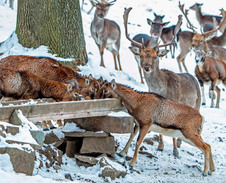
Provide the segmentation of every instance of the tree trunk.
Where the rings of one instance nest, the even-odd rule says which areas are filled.
[[[19,43],[25,47],[32,48],[30,47],[36,48],[42,45],[48,46],[51,53],[64,58],[74,58],[80,64],[85,65],[87,61],[87,57],[86,53],[84,36],[80,8],[79,0],[18,0],[17,21],[16,33],[19,39]]]

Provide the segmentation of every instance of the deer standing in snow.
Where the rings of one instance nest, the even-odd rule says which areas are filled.
[[[195,78],[191,75],[187,73],[179,74],[174,73],[170,71],[159,68],[159,58],[164,56],[169,52],[165,50],[159,50],[160,47],[164,47],[170,44],[172,44],[178,31],[179,31],[182,21],[182,17],[180,14],[176,28],[175,26],[174,38],[171,43],[159,46],[158,44],[155,48],[147,48],[142,44],[131,39],[128,34],[127,25],[128,19],[128,15],[131,9],[130,9],[125,9],[124,16],[124,24],[126,32],[126,36],[128,40],[129,40],[135,45],[143,48],[139,50],[140,52],[141,65],[143,70],[145,79],[149,89],[149,92],[154,92],[173,101],[180,103],[186,104],[199,110],[201,101],[201,97],[200,92],[199,85]],[[174,147],[173,154],[178,157],[178,152],[176,142],[174,138],[173,140]],[[163,145],[162,138],[160,138],[160,143],[158,147],[159,151],[163,149]],[[127,153],[125,149],[121,154]]]
[[[113,90],[126,108],[131,116],[133,116],[137,124],[139,124],[139,134],[136,142],[136,146],[133,158],[130,163],[130,167],[133,167],[137,161],[137,157],[139,149],[146,135],[149,131],[153,131],[169,136],[176,137],[180,137],[184,141],[200,149],[204,154],[204,166],[203,175],[211,174],[215,169],[210,145],[204,142],[201,136],[202,128],[204,122],[204,118],[200,115],[199,111],[187,105],[174,102],[161,96],[154,93],[140,92],[134,90],[130,88],[120,84],[118,84],[113,80],[107,87],[108,90]]]
[[[211,57],[208,56],[208,52],[207,54],[204,50],[195,50],[195,54],[196,54],[195,58],[197,66],[196,66],[195,70],[195,74],[199,82],[202,89],[202,98],[203,103],[201,104],[205,105],[206,103],[204,92],[204,84],[210,82],[211,82],[210,89],[211,107],[214,107],[214,89],[217,93],[217,97],[216,108],[219,108],[220,98],[220,89],[217,85],[217,84],[220,80],[226,87],[226,62],[223,61],[219,59],[215,59]]]
[[[103,0],[100,2],[96,0],[98,2],[93,5],[97,8],[96,9],[93,21],[92,21],[90,29],[91,30],[91,34],[97,45],[98,46],[101,58],[101,62],[100,66],[101,66],[105,67],[104,62],[103,56],[105,48],[111,52],[112,52],[114,60],[116,70],[122,70],[121,66],[119,53],[120,45],[120,41],[121,33],[120,28],[117,23],[111,20],[106,19],[105,17],[109,9],[113,4],[116,0],[109,2],[103,1]],[[118,67],[117,64],[117,60],[118,62]]]
[[[161,35],[163,27],[164,27],[170,23],[168,22],[164,22],[163,24],[162,19],[165,17],[160,15],[154,14],[155,18],[154,21],[151,21],[151,20],[147,18],[147,22],[151,27],[150,32],[150,36],[146,34],[139,34],[135,35],[132,39],[140,43],[142,43],[142,39],[143,41],[145,46],[148,47],[152,48],[156,46]],[[140,63],[139,51],[140,47],[131,43],[131,45],[129,48],[134,55],[136,61],[137,61],[139,73],[140,73],[141,82],[143,85],[144,81],[143,78],[142,69]]]

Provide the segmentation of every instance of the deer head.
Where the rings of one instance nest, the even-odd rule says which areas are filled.
[[[209,52],[208,46],[207,45],[207,41],[211,40],[215,35],[215,34],[218,30],[222,32],[224,31],[226,22],[225,13],[226,12],[222,9],[220,10],[223,17],[221,22],[219,26],[213,30],[202,33],[197,33],[197,30],[196,32],[195,28],[189,20],[187,14],[188,16],[188,10],[184,9],[184,3],[182,6],[179,1],[179,7],[186,19],[188,23],[188,28],[192,30],[194,34],[193,38],[192,39],[192,44],[191,49],[205,49],[207,53],[208,52]],[[190,9],[194,9],[199,7],[203,4],[199,4],[197,3],[191,7],[190,8]],[[213,22],[216,22],[216,20],[213,20]]]
[[[149,72],[151,71],[158,66],[158,58],[161,57],[165,56],[168,52],[168,50],[159,50],[159,48],[164,47],[169,45],[174,44],[174,41],[177,34],[180,29],[180,27],[182,23],[182,15],[179,15],[178,17],[178,21],[175,27],[174,32],[174,36],[170,43],[162,45],[157,44],[156,47],[152,48],[145,48],[144,43],[144,41],[142,44],[134,40],[129,37],[127,23],[128,25],[128,18],[129,12],[133,9],[131,8],[125,8],[124,15],[123,15],[125,30],[126,37],[131,43],[135,45],[139,48],[139,54],[141,61],[141,65],[144,70],[144,71]],[[137,51],[138,53],[138,50],[136,50]]]
[[[102,18],[103,18],[107,15],[108,9],[109,11],[110,6],[112,6],[116,0],[114,0],[110,2],[104,1],[106,0],[101,0],[101,2],[98,1],[98,0],[94,0],[97,2],[93,2],[95,7],[96,7],[96,13],[97,17]]]
[[[153,21],[152,21],[148,18],[147,17],[147,22],[151,27],[150,33],[152,37],[160,37],[162,32],[163,27],[169,24],[170,22],[161,23]]]

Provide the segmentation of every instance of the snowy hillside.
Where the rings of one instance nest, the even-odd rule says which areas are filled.
[[[204,163],[204,155],[200,150],[185,143],[184,142],[179,150],[180,158],[174,158],[173,153],[172,138],[164,137],[164,150],[161,152],[156,150],[158,144],[155,140],[153,146],[144,142],[140,151],[137,163],[134,167],[134,171],[130,171],[128,167],[124,167],[119,164],[115,165],[113,161],[111,163],[119,169],[124,168],[129,173],[123,178],[119,178],[111,182],[187,182],[214,182],[221,183],[225,182],[226,176],[226,150],[225,146],[226,140],[226,97],[225,86],[220,85],[221,91],[220,109],[210,108],[210,100],[208,94],[208,86],[205,86],[205,95],[207,102],[207,106],[202,106],[200,112],[205,118],[204,128],[202,134],[204,141],[211,145],[216,169],[211,176],[203,177],[201,173]],[[144,33],[149,34],[150,28],[146,21],[147,18],[154,19],[153,11],[161,15],[165,15],[164,22],[170,21],[169,25],[177,23],[177,17],[180,13],[177,0],[143,0],[139,1],[135,0],[118,0],[110,9],[106,18],[112,19],[118,23],[121,29],[121,43],[120,54],[122,67],[123,71],[115,71],[113,59],[111,52],[105,51],[104,56],[105,64],[106,68],[100,67],[100,57],[98,49],[90,33],[90,24],[94,15],[94,9],[88,16],[87,12],[91,7],[90,1],[86,0],[82,12],[83,24],[87,51],[89,60],[86,66],[80,66],[81,73],[87,75],[91,74],[98,79],[100,76],[109,81],[113,79],[120,83],[128,85],[140,91],[147,91],[147,86],[140,84],[140,79],[137,64],[131,52],[128,48],[131,44],[125,37],[122,17],[125,7],[133,7],[129,17],[129,23],[128,27],[131,37],[138,33]],[[70,174],[74,182],[99,182],[112,181],[97,177],[102,168],[98,165],[87,168],[78,166],[75,160],[63,155],[63,163],[60,170],[49,169],[49,170],[43,169],[39,171],[34,171],[34,176],[26,176],[23,174],[18,174],[14,172],[8,155],[0,155],[0,182],[7,182],[21,183],[25,181],[34,183],[43,182],[65,182],[70,181],[65,179],[65,174]],[[63,60],[62,58],[58,58],[54,55],[49,54],[47,46],[42,46],[37,49],[31,49],[23,48],[19,43],[15,34],[0,47],[0,53],[4,53],[0,59],[10,55],[19,55],[48,56],[56,59]],[[16,1],[15,4],[15,9],[11,10],[4,0],[0,0],[0,42],[7,40],[16,28]],[[202,11],[211,14],[219,15],[219,9],[222,8],[226,9],[224,0],[217,1],[213,0],[204,1],[199,0],[198,2],[203,3]],[[160,67],[177,72],[179,71],[176,59],[172,59],[168,53],[168,58],[163,58],[160,62]],[[129,134],[113,134],[118,145],[118,152],[123,149],[129,137]],[[186,64],[190,73],[194,75],[195,62],[193,52],[186,57]],[[181,4],[185,3],[185,7],[188,8],[196,2],[195,0],[181,0]],[[128,157],[133,157],[135,146],[135,139],[128,152]],[[198,23],[195,16],[195,13],[191,11],[189,15],[198,28]],[[122,163],[124,159],[116,155],[113,158]],[[0,146],[6,145],[4,139],[0,136]],[[20,138],[26,138],[27,132],[19,133]],[[187,30],[185,21],[183,17],[182,30]],[[146,138],[154,137],[155,133],[150,132]],[[125,165],[129,165],[129,160],[127,160]],[[176,50],[176,57],[180,50]],[[3,126],[5,122],[0,122]]]

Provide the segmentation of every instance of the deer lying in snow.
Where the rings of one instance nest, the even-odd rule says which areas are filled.
[[[19,99],[33,99],[45,97],[48,98],[53,98],[57,101],[74,101],[78,99],[78,93],[74,91],[71,84],[66,84],[61,82],[49,80],[47,80],[32,73],[24,71],[16,71],[5,68],[0,68],[0,98],[4,97],[3,96],[16,98]]]
[[[189,73],[177,74],[170,71],[159,68],[159,58],[164,56],[169,52],[165,50],[159,50],[160,47],[164,47],[170,44],[165,44],[160,46],[158,45],[154,48],[145,48],[145,46],[134,40],[130,39],[127,30],[128,12],[129,14],[130,9],[126,9],[124,15],[124,23],[126,32],[126,36],[133,44],[143,48],[139,50],[139,53],[141,61],[141,65],[143,70],[145,79],[149,89],[149,92],[154,92],[166,98],[176,102],[188,105],[195,108],[195,109],[199,110],[201,102],[201,96],[200,92],[199,85],[195,78]],[[174,36],[179,31],[181,23],[181,16],[180,16],[177,24],[175,27],[175,31]],[[174,138],[173,140],[174,147],[173,154],[178,157],[178,152],[176,142]],[[163,143],[161,135],[160,138],[160,142],[157,150],[163,150]],[[121,154],[127,153],[125,149]]]
[[[106,89],[110,90],[116,93],[124,106],[125,106],[131,116],[133,116],[136,121],[139,125],[140,129],[133,158],[130,164],[132,168],[137,161],[137,156],[139,148],[145,137],[148,132],[151,131],[157,132],[169,136],[176,137],[180,137],[184,141],[198,148],[203,152],[205,157],[203,175],[211,174],[215,169],[210,145],[204,142],[201,136],[202,128],[204,122],[204,118],[200,115],[199,111],[189,106],[182,104],[177,103],[167,99],[159,95],[152,93],[137,92],[130,88],[117,83],[113,80]]]
[[[217,84],[218,81],[222,81],[225,86],[226,84],[226,62],[222,61],[223,60],[216,59],[209,57],[208,56],[206,52],[202,50],[197,50],[195,51],[196,55],[195,57],[197,66],[196,66],[195,70],[195,74],[201,86],[202,90],[202,95],[203,99],[202,100],[204,105],[206,104],[205,100],[204,91],[204,84],[210,81],[211,82],[210,91],[211,103],[211,107],[214,107],[214,89],[217,93],[217,97],[216,108],[219,108],[220,98],[220,90]]]

